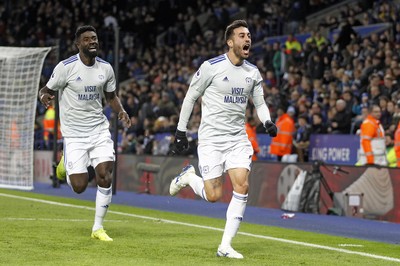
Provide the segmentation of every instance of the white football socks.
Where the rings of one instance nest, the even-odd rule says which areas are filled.
[[[103,221],[108,209],[110,202],[111,204],[112,194],[112,185],[108,188],[99,187],[98,185],[97,189],[96,198],[95,217],[94,224],[92,230],[93,231],[103,228]]]
[[[189,180],[189,185],[193,190],[195,194],[201,197],[205,200],[208,201],[206,195],[204,188],[204,184],[203,179],[195,174],[191,174],[195,176],[194,177],[190,177]]]
[[[231,242],[233,238],[236,234],[239,228],[241,222],[243,218],[243,216],[246,206],[248,194],[245,195],[237,193],[233,190],[233,195],[227,210],[226,217],[226,223],[221,243],[221,247],[227,247],[231,246]]]

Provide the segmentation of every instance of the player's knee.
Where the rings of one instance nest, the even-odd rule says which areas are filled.
[[[243,194],[243,195],[248,193],[249,187],[248,183],[246,182],[247,183],[239,184],[238,184],[234,187],[234,191],[238,193]]]
[[[210,191],[206,191],[207,200],[212,203],[217,202],[222,196],[222,191],[218,190],[212,190]]]
[[[72,185],[73,191],[78,194],[79,194],[83,193],[86,189],[87,185],[81,184],[77,185]]]
[[[96,179],[97,185],[104,188],[108,188],[111,186],[113,177],[112,176],[112,164],[102,163],[104,164],[99,164],[96,168]]]
[[[86,173],[81,173],[83,174],[74,174],[70,176],[69,175],[70,183],[70,184],[74,192],[78,194],[82,193],[85,191],[88,184],[88,177]]]
[[[112,177],[111,175],[107,175],[103,176],[99,175],[96,181],[97,181],[97,185],[104,188],[109,188],[111,186],[112,182]]]

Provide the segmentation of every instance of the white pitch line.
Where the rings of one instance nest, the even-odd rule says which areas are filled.
[[[63,219],[37,218],[30,218],[24,217],[26,218],[20,217],[0,217],[0,221],[41,221],[60,222],[93,222],[93,219]],[[105,219],[106,222],[120,222],[125,223],[128,221],[124,220],[109,220]]]
[[[273,237],[243,232],[238,232],[238,234],[246,236],[280,242],[297,245],[315,248],[344,253],[357,255],[370,258],[379,259],[387,261],[400,262],[400,258],[396,258],[384,256],[363,252],[354,251],[338,248],[303,242]],[[213,227],[194,224],[175,221],[166,219],[162,219],[146,216],[114,211],[109,210],[108,213],[118,214],[118,215],[157,221],[174,224],[182,225],[190,227],[198,228],[223,232],[223,229]],[[90,210],[94,211],[96,208],[91,207],[69,204],[33,198],[19,196],[7,194],[0,193],[0,197],[1,196],[19,199],[37,202],[54,205],[68,207]]]

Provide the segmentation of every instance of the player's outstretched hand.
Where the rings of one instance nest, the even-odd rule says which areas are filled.
[[[47,109],[50,105],[51,100],[53,100],[55,96],[52,95],[48,93],[43,93],[40,97],[40,101]]]
[[[123,122],[125,127],[128,128],[132,127],[131,126],[131,120],[129,116],[126,111],[120,111],[118,114],[118,120],[122,121]]]
[[[275,124],[270,120],[267,120],[265,123],[265,127],[266,131],[269,135],[271,137],[276,137],[277,135],[277,128]]]
[[[184,151],[188,150],[189,146],[188,140],[186,134],[186,132],[182,131],[176,130],[174,143],[176,150],[178,153],[182,153]]]

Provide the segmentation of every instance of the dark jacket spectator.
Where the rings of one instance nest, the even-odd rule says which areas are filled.
[[[344,100],[340,99],[336,101],[336,105],[335,106],[336,112],[330,123],[330,133],[335,134],[348,134],[350,133],[351,125],[351,114],[349,114],[346,110],[346,103]]]

